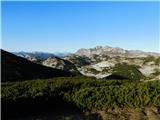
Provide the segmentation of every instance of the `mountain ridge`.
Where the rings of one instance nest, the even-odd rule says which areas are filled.
[[[41,59],[40,61],[32,61],[35,60],[34,55],[32,60],[28,59],[31,61],[48,67],[55,68],[62,70],[66,70],[70,72],[81,74],[85,76],[89,76],[98,78],[107,78],[107,76],[113,76],[112,73],[115,72],[116,67],[118,66],[119,72],[117,69],[116,74],[121,74],[121,71],[126,70],[126,66],[127,67],[135,72],[135,76],[140,73],[141,75],[147,77],[144,79],[159,79],[160,75],[160,70],[159,66],[160,62],[160,53],[150,52],[146,52],[139,50],[126,50],[118,47],[102,46],[97,46],[93,48],[85,49],[83,48],[78,50],[77,52],[67,55],[62,58],[55,57],[53,54],[53,56],[49,56],[45,59]],[[123,74],[125,75],[125,71]],[[132,73],[127,73],[129,74],[133,73],[131,72]]]
[[[90,57],[94,55],[102,55],[117,56],[132,57],[145,57],[149,55],[153,56],[157,57],[155,56],[160,56],[160,53],[154,52],[145,52],[141,50],[126,50],[122,48],[118,47],[102,46],[95,46],[97,47],[86,49],[87,48],[82,48],[78,50],[76,50],[78,51],[74,53],[75,55],[84,56],[82,55],[89,57]]]
[[[58,57],[63,58],[67,56],[75,54],[76,55],[82,56],[84,55],[88,57],[92,56],[94,54],[101,55],[108,54],[110,56],[116,56],[133,57],[145,57],[149,55],[153,56],[157,57],[155,56],[160,56],[160,52],[148,52],[141,50],[130,50],[124,49],[120,47],[112,47],[107,45],[105,46],[97,46],[93,48],[81,48],[79,49],[75,52],[55,52],[51,53],[47,52],[37,52],[39,51],[27,52],[23,51],[17,52],[11,52],[14,54],[18,56],[23,57],[27,59],[32,61],[37,60],[45,60],[50,57]]]
[[[71,54],[67,52],[62,53],[60,52],[51,53],[47,52],[37,52],[39,51],[29,52],[22,51],[18,52],[11,52],[16,55],[27,59],[31,61],[44,60],[48,59],[50,57],[58,57],[63,58],[65,56]]]

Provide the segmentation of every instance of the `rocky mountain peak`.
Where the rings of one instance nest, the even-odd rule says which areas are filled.
[[[77,55],[82,56],[93,57],[93,55],[107,55],[111,57],[115,56],[128,57],[134,58],[135,57],[147,57],[149,55],[153,56],[157,57],[155,56],[160,56],[160,54],[156,53],[145,52],[138,50],[126,50],[118,47],[102,46],[97,46],[94,48],[86,49],[82,48],[84,49],[80,49],[74,54]]]

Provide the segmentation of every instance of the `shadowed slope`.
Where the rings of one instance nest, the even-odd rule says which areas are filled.
[[[2,78],[2,82],[11,81],[23,80],[32,79],[40,79],[54,77],[63,77],[74,76],[74,74],[69,72],[56,69],[48,67],[34,63],[23,58],[10,53],[3,50],[1,50],[1,56]]]

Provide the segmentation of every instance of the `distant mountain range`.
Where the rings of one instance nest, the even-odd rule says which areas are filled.
[[[81,75],[94,77],[102,79],[110,79],[114,78],[114,79],[118,77],[120,79],[124,78],[131,79],[160,79],[160,53],[146,52],[141,51],[137,50],[125,50],[121,48],[116,47],[116,48],[108,46],[96,46],[98,47],[87,49],[80,49],[76,52],[71,54],[59,54],[59,58],[56,54],[40,52],[34,52],[30,53],[24,52],[18,52],[14,53],[15,55],[12,54],[2,51],[2,60],[7,58],[5,57],[10,55],[10,59],[4,63],[4,61],[2,61],[2,67],[10,65],[12,66],[8,67],[7,67],[5,75],[8,75],[6,74],[9,70],[11,72],[7,74],[12,74],[11,70],[15,71],[12,73],[18,76],[20,72],[29,73],[28,71],[35,73],[37,72],[35,71],[43,71],[42,68],[43,67],[46,69],[58,70],[62,70],[67,76],[72,75]],[[36,66],[40,64],[41,68],[37,68],[36,69],[32,71],[33,65],[34,67],[36,62]],[[41,73],[43,77],[51,76],[46,75],[43,72],[38,74],[39,76]],[[65,75],[61,74],[57,73],[57,76],[63,76]],[[32,74],[29,74],[30,78],[32,79]],[[20,57],[15,57],[16,54],[18,56]],[[65,73],[66,71],[70,73]],[[27,76],[25,78],[29,79]],[[26,61],[26,59],[28,60],[30,61]],[[30,66],[29,68],[26,66]],[[35,78],[37,77],[33,77],[33,79]],[[42,77],[38,77],[36,78],[40,78]],[[6,53],[8,54],[3,54]],[[13,62],[15,61],[16,63]],[[46,66],[47,68],[44,67]],[[54,73],[53,76],[54,78]]]
[[[58,52],[54,53],[40,52],[26,52],[23,51],[19,52],[11,52],[16,55],[27,59],[31,61],[44,60],[45,60],[50,57],[58,57],[63,58],[65,56],[71,54],[67,52],[62,53]]]
[[[50,57],[56,57],[63,58],[72,54],[73,55],[84,56],[89,57],[93,57],[95,55],[101,55],[99,56],[106,55],[111,57],[114,56],[118,56],[131,58],[140,57],[146,57],[150,55],[155,57],[159,57],[160,55],[160,53],[152,52],[146,52],[139,50],[126,50],[118,47],[102,46],[97,46],[94,48],[87,49],[83,48],[76,51],[78,52],[72,53],[65,52],[63,53],[58,52],[54,53],[38,52],[23,52],[25,51],[17,52],[11,52],[14,54],[18,56],[23,57],[29,60],[34,61],[41,60],[45,60],[49,58]]]

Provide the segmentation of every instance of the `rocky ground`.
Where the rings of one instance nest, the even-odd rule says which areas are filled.
[[[99,58],[91,57],[87,59],[90,59],[90,64],[88,65],[85,64],[79,67],[77,64],[77,69],[84,75],[88,76],[92,76],[98,78],[102,78],[111,74],[112,74],[114,68],[116,64],[122,64],[126,63],[128,65],[132,65],[136,66],[139,71],[146,77],[149,79],[159,79],[160,71],[160,65],[159,67],[160,60],[160,56],[159,58],[151,57],[151,56],[136,58],[118,57],[109,57],[109,56],[106,58],[102,56],[97,57]],[[68,58],[70,57],[68,57],[64,59],[66,59],[76,64],[76,62],[72,61],[73,60]],[[75,59],[77,58],[79,57],[75,57]]]

